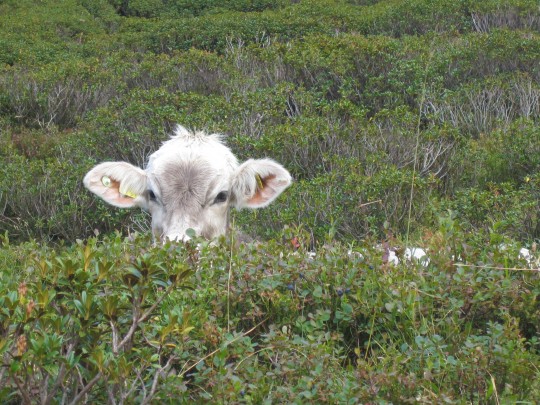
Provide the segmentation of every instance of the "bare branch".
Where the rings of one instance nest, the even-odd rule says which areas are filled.
[[[146,404],[150,403],[150,402],[154,396],[157,388],[157,385],[162,374],[164,374],[172,366],[173,362],[173,361],[177,360],[177,356],[171,356],[165,365],[158,370],[154,376],[154,377],[151,389],[148,395],[141,404]]]
[[[184,367],[187,366],[187,361],[183,366],[179,376],[183,377],[184,375],[196,366],[203,361],[212,356],[223,348],[246,336],[266,321],[269,318],[266,318],[260,322],[249,330],[239,335],[230,341],[226,342],[224,346],[218,348],[207,355],[203,357],[193,364],[184,370]]]
[[[12,376],[13,380],[17,386],[25,404],[31,404],[32,402],[30,395],[27,391],[23,384],[20,382],[16,376]]]
[[[102,376],[102,372],[100,370],[83,388],[75,397],[70,403],[70,405],[74,405],[78,403],[86,394],[99,380]]]

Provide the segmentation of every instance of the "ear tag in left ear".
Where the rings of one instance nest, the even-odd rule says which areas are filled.
[[[111,183],[111,179],[107,176],[103,176],[101,179],[102,184],[106,187],[111,187],[112,181]]]
[[[257,188],[258,190],[262,190],[264,187],[262,179],[260,175],[258,174],[255,175],[257,183]]]
[[[134,199],[138,197],[134,192],[128,189],[124,189],[123,190],[122,185],[120,185],[119,193],[123,195]]]

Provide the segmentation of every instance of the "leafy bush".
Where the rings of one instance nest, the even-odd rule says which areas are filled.
[[[538,172],[535,176],[527,177],[523,186],[517,188],[508,183],[488,183],[485,188],[469,188],[457,193],[454,199],[444,204],[456,212],[462,222],[472,229],[495,229],[499,232],[518,238],[536,238],[540,237],[539,198],[540,192],[538,180]]]
[[[526,180],[540,171],[538,132],[538,128],[534,121],[526,120],[517,120],[508,127],[496,130],[488,134],[483,134],[477,139],[468,140],[451,163],[452,171],[460,172],[451,176],[459,187],[477,186],[484,187],[487,183],[510,182],[521,186]]]
[[[0,398],[2,402],[120,402],[347,403],[532,402],[540,396],[539,288],[537,243],[540,236],[538,68],[538,3],[532,0],[448,1],[417,0],[345,1],[249,1],[73,0],[41,1],[0,1],[0,357]],[[153,246],[146,214],[113,209],[87,192],[80,181],[89,168],[102,160],[126,160],[142,167],[176,122],[197,129],[222,132],[239,159],[271,156],[290,170],[296,182],[266,210],[232,213],[233,224],[265,242],[239,242],[237,233],[211,244],[197,239],[194,244]],[[429,252],[429,262],[406,261],[404,240],[414,240]],[[402,261],[396,266],[389,264],[390,248]],[[519,255],[522,246],[530,248],[530,261]]]
[[[83,72],[89,66],[85,66],[72,72],[55,69],[53,78],[45,75],[33,75],[18,71],[14,71],[12,75],[6,75],[0,84],[0,89],[5,95],[5,100],[1,109],[14,115],[16,121],[30,127],[40,127],[45,128],[53,126],[64,128],[74,127],[88,112],[106,104],[114,95],[115,89],[101,81],[97,83],[97,74],[92,76],[93,83],[88,80],[89,71]]]
[[[171,1],[157,0],[131,0],[127,1],[111,0],[107,0],[117,11],[121,16],[133,16],[150,18],[153,17],[167,17],[172,18],[197,16],[207,14],[215,14],[229,10],[245,12],[253,12],[282,7],[288,3],[282,0],[278,1],[260,0],[230,0],[217,2],[213,0],[196,1],[186,0],[175,0]]]
[[[92,146],[88,144],[86,151],[80,149],[80,145],[84,138],[78,133],[59,133],[52,130],[45,138],[36,137],[37,130],[14,134],[15,145],[0,137],[0,157],[3,164],[0,168],[0,230],[9,232],[13,239],[18,238],[23,240],[35,237],[48,241],[71,240],[95,233],[96,229],[109,232],[118,228],[131,229],[134,221],[136,229],[147,230],[145,217],[128,211],[114,210],[92,197],[82,185],[82,179],[90,167],[96,163],[89,155]]]
[[[10,65],[29,66],[73,58],[76,55],[83,55],[87,52],[92,52],[92,46],[87,46],[87,39],[102,33],[102,26],[75,0],[44,1],[38,3],[28,0],[3,2],[0,6],[0,15],[8,17],[2,19],[3,24],[0,28],[0,36],[3,40],[0,44],[2,50],[6,49],[7,53],[0,52],[0,62]]]
[[[490,1],[478,2],[471,3],[472,9],[472,20],[475,30],[482,32],[488,32],[493,29],[501,28],[524,29],[538,30],[540,26],[540,22],[537,11],[535,10],[536,4],[530,0],[507,2],[509,1],[494,0]]]
[[[157,316],[154,310],[174,288],[182,287],[190,273],[182,253],[174,258],[168,253],[168,259],[172,259],[178,264],[173,268],[167,268],[158,255],[141,252],[141,246],[134,247],[137,258],[130,261],[130,252],[123,251],[120,237],[108,244],[97,245],[95,240],[86,245],[80,244],[57,256],[52,251],[28,260],[28,273],[20,279],[9,280],[4,272],[2,326],[4,332],[1,350],[5,361],[9,362],[8,378],[3,381],[1,394],[4,400],[18,398],[31,403],[35,390],[40,391],[41,401],[50,401],[63,397],[76,402],[89,397],[105,399],[96,388],[113,383],[107,390],[109,397],[147,399],[153,397],[155,389],[145,392],[146,385],[158,380],[161,374],[169,370],[172,361],[171,350],[182,344],[176,340],[188,334],[191,329],[189,312],[175,306]],[[110,259],[93,259],[102,252],[111,253]],[[159,366],[164,357],[166,365]],[[139,331],[141,327],[151,334]],[[102,334],[109,329],[107,338]],[[131,307],[131,314],[124,312]],[[139,348],[137,341],[144,342]],[[132,380],[126,384],[128,375]]]
[[[428,100],[428,108],[437,118],[442,123],[450,123],[469,135],[475,137],[481,134],[486,134],[500,127],[505,128],[518,119],[537,119],[540,115],[540,89],[536,86],[531,78],[524,75],[514,75],[510,77],[503,77],[491,78],[483,82],[475,82],[474,85],[464,86],[455,92],[449,92],[442,97],[437,97],[438,101]]]
[[[43,400],[128,401],[200,401],[210,398],[216,401],[301,401],[346,402],[384,401],[489,400],[527,401],[538,395],[540,388],[531,377],[539,360],[537,321],[539,285],[538,272],[504,271],[497,267],[524,266],[513,248],[502,250],[496,237],[490,242],[465,238],[452,218],[442,218],[440,229],[426,238],[431,260],[427,268],[415,262],[394,267],[385,262],[385,252],[373,248],[373,241],[351,247],[334,242],[319,246],[315,257],[306,253],[311,239],[303,229],[286,229],[278,240],[238,245],[222,242],[152,247],[148,236],[124,239],[118,235],[51,249],[30,243],[12,247],[5,235],[0,255],[1,269],[0,349],[2,364],[0,397],[5,401],[28,400],[37,391]],[[462,263],[453,263],[451,245],[458,248]]]

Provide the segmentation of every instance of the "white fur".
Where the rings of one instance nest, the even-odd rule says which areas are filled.
[[[105,162],[96,166],[84,177],[83,182],[86,187],[97,195],[113,205],[122,208],[129,208],[135,206],[140,202],[138,198],[126,198],[126,194],[130,194],[138,196],[145,192],[147,185],[146,172],[126,162]],[[116,188],[112,185],[108,187],[104,185],[103,178],[108,177],[111,181],[120,183],[120,187]]]
[[[291,182],[291,177],[288,171],[283,168],[282,166],[270,159],[264,159],[256,160],[250,159],[241,165],[238,169],[233,181],[233,189],[237,198],[236,208],[242,208],[246,207],[253,208],[258,208],[267,206],[289,186]],[[259,176],[263,179],[268,179],[263,190],[258,190],[259,186],[257,176]],[[254,202],[253,197],[259,191],[260,199]]]
[[[256,208],[267,206],[273,201],[290,185],[292,180],[288,171],[279,164],[270,159],[250,160],[240,165],[228,147],[223,143],[220,135],[216,134],[208,135],[202,132],[192,132],[181,126],[177,126],[173,136],[162,144],[161,148],[152,154],[145,171],[126,162],[108,162],[97,165],[84,177],[84,185],[91,191],[112,205],[123,208],[139,207],[149,210],[152,216],[152,227],[154,235],[162,239],[182,240],[189,239],[185,232],[190,228],[202,236],[213,238],[223,234],[227,231],[229,206]],[[174,184],[180,184],[185,190],[161,189],[171,182],[171,176]],[[182,186],[182,172],[187,172],[186,178],[193,178],[188,187]],[[228,196],[226,202],[217,202],[216,198],[225,191]],[[108,186],[103,183],[103,176],[110,177],[112,186]],[[174,179],[174,167],[179,167],[178,182]],[[185,167],[194,167],[194,173],[191,177]],[[150,198],[150,189],[156,196],[155,201]]]

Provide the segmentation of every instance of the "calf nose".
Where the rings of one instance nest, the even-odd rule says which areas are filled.
[[[165,236],[164,241],[168,241],[167,240],[174,242],[186,242],[190,240],[192,238],[185,234],[178,234],[174,233],[176,234],[170,234]]]
[[[192,239],[192,235],[193,236],[198,234],[198,232],[191,228],[188,228],[188,229],[182,232],[175,232],[167,233],[164,238],[164,241],[168,240],[176,242],[186,242]]]

